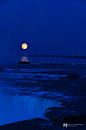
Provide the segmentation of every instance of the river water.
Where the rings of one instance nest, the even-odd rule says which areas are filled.
[[[38,74],[34,74],[34,72],[39,72],[38,75],[43,76],[42,71],[49,71],[48,69],[44,69],[36,68],[33,69],[27,68],[27,64],[25,67],[21,65],[21,67],[18,65],[12,64],[6,65],[7,64],[1,66],[5,69],[4,70],[3,72],[0,72],[0,125],[3,125],[19,121],[31,119],[41,117],[39,118],[43,118],[43,115],[46,109],[50,107],[56,106],[57,105],[58,107],[58,103],[57,100],[53,100],[41,97],[39,96],[43,93],[46,93],[42,91],[41,91],[39,86],[35,86],[37,85],[35,84],[37,79],[33,78]],[[49,75],[43,75],[45,76],[41,79],[44,80],[49,77],[47,76]],[[26,86],[27,88],[27,90],[26,90],[24,90]],[[26,93],[25,95],[26,91],[28,92],[27,95]],[[21,85],[18,84],[22,83],[21,84]],[[38,94],[37,92],[38,90]],[[24,92],[24,95],[23,93]]]
[[[40,97],[24,96],[14,95],[8,94],[4,94],[0,92],[0,125],[8,124],[11,123],[19,121],[31,119],[35,118],[42,117],[45,110],[46,109],[49,107],[55,106],[57,103],[57,101],[52,100],[45,98]]]
[[[33,63],[38,63],[42,62],[47,63],[86,63],[86,59],[77,59],[73,58],[59,57],[34,57],[20,56],[13,55],[12,57],[12,55],[10,56],[11,55],[7,56],[1,55],[0,58],[0,64],[5,64],[18,63],[20,61],[25,61]]]
[[[56,71],[62,71],[61,67],[60,69],[49,66],[49,67],[45,65],[45,66],[41,68],[41,65],[40,67],[36,65],[20,65],[16,63],[19,61],[25,61],[33,63],[35,62],[36,63],[42,62],[46,63],[50,62],[51,63],[55,62],[57,63],[69,63],[73,62],[78,63],[83,61],[84,64],[85,60],[79,59],[73,59],[61,58],[55,57],[57,58],[51,57],[43,57],[45,58],[37,57],[24,57],[26,56],[21,57],[9,56],[11,57],[0,56],[0,59],[1,65],[4,69],[4,71],[2,72],[0,72],[0,125],[1,125],[7,124],[15,122],[20,121],[31,119],[39,117],[43,118],[43,115],[46,109],[50,107],[59,106],[61,106],[61,102],[60,104],[59,99],[62,100],[73,100],[73,97],[71,96],[65,96],[64,93],[64,88],[62,89],[63,91],[59,92],[53,92],[47,89],[45,92],[43,89],[43,87],[50,87],[49,86],[50,83],[53,88],[53,81],[55,81],[59,80],[59,75],[55,74]],[[67,75],[60,75],[61,78],[61,76],[65,77]],[[54,100],[54,97],[57,97],[57,100]],[[53,98],[53,100],[50,99],[51,95]],[[47,98],[43,98],[46,96],[47,94]],[[40,86],[44,85],[41,88]],[[49,81],[53,80],[52,81],[52,82]]]

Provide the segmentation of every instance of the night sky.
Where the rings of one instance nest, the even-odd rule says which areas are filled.
[[[1,53],[6,54],[8,54],[16,52],[18,54],[46,54],[57,55],[86,55],[86,1],[84,0],[0,0],[0,55]],[[24,42],[26,42],[29,46],[27,50],[22,50],[20,45]]]

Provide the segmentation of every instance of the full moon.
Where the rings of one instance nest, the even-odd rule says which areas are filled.
[[[25,43],[22,44],[22,49],[27,49],[28,45]]]

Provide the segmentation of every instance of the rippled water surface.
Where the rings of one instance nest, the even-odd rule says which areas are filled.
[[[64,84],[59,84],[59,78],[63,78],[62,83],[67,75],[64,73],[63,75],[63,72],[74,71],[75,71],[75,68],[69,69],[71,68],[64,67],[67,68],[63,71],[63,68],[59,67],[43,65],[42,66],[32,65],[20,65],[16,64],[10,65],[12,64],[9,65],[3,65],[4,71],[2,72],[0,72],[0,125],[8,124],[14,122],[31,119],[39,117],[42,117],[46,109],[50,107],[59,106],[61,107],[63,100],[68,101],[79,100],[80,96],[79,96],[75,94],[75,97],[73,97],[75,88],[72,87],[76,85],[74,83],[69,83],[66,89],[65,88]],[[61,87],[60,85],[63,87],[57,91],[58,90],[56,89]],[[70,90],[73,91],[70,89],[73,89],[74,91],[72,92],[70,94]],[[68,86],[69,90],[67,90],[67,88]],[[69,88],[70,85],[71,88]],[[77,87],[77,82],[76,84]],[[54,89],[52,88],[55,87]],[[80,90],[79,93],[81,92]],[[50,99],[55,99],[53,100]],[[59,74],[60,72],[60,76]]]
[[[10,63],[16,63],[20,61],[25,61],[33,63],[35,62],[35,63],[39,62],[38,63],[42,62],[46,63],[50,62],[48,63],[85,63],[86,61],[86,59],[77,59],[73,58],[59,57],[30,57],[24,56],[10,55],[0,55],[0,64],[10,64],[8,63],[12,64]]]

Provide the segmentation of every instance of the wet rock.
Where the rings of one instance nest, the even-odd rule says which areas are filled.
[[[51,122],[58,122],[58,121],[57,117],[52,117],[51,120]]]
[[[79,69],[80,71],[82,70],[80,69]]]
[[[52,122],[58,122],[59,120],[59,122],[63,121],[64,118],[70,114],[68,114],[70,111],[70,109],[68,109],[65,107],[53,107],[46,109],[45,113],[44,113],[46,118],[50,120]]]
[[[86,114],[81,114],[83,115],[77,115],[73,116],[69,115],[68,116],[64,118],[62,122],[64,123],[68,122],[69,123],[74,123],[72,124],[77,123],[86,123]]]
[[[0,130],[43,130],[43,127],[46,127],[46,124],[48,126],[50,124],[48,120],[38,118],[34,118],[36,119],[26,120],[17,122],[8,124],[1,126],[0,125]]]
[[[76,79],[80,77],[79,75],[71,73],[72,74],[68,74],[68,76],[65,76],[69,79]]]
[[[4,71],[3,67],[0,66],[0,72]]]

